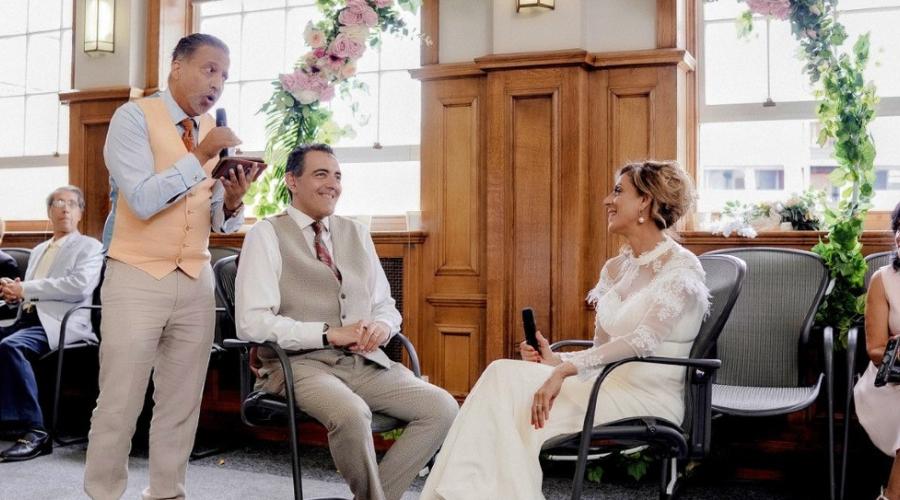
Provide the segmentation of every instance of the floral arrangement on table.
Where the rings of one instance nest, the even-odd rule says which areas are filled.
[[[817,115],[822,126],[818,141],[821,146],[832,139],[837,167],[830,176],[831,183],[842,190],[837,207],[826,207],[824,221],[828,236],[811,249],[823,258],[836,284],[817,313],[817,323],[836,326],[840,334],[837,346],[846,346],[846,335],[850,327],[860,320],[865,304],[864,280],[866,269],[860,242],[865,217],[872,205],[875,149],[868,127],[874,117],[877,100],[874,84],[866,82],[864,73],[869,57],[869,34],[860,36],[849,51],[841,50],[848,34],[836,15],[838,0],[744,0],[749,9],[739,20],[739,33],[749,33],[752,29],[753,13],[790,21],[792,34],[799,41],[806,64],[804,69],[814,86],[817,100]]]
[[[775,214],[770,203],[765,202],[757,203],[747,203],[737,200],[732,200],[725,203],[722,211],[720,220],[711,227],[711,232],[728,237],[733,234],[747,238],[755,238],[760,230],[773,228],[777,223],[772,220]]]
[[[283,180],[287,155],[299,144],[313,142],[332,143],[353,130],[348,127],[339,127],[332,120],[332,112],[323,103],[330,101],[337,91],[348,95],[351,90],[364,88],[362,84],[351,80],[356,72],[356,63],[364,54],[367,48],[379,45],[383,33],[407,36],[412,32],[404,22],[397,7],[413,12],[419,8],[421,0],[317,0],[317,6],[324,14],[324,19],[316,24],[308,23],[303,32],[303,37],[310,50],[295,63],[292,72],[279,75],[273,83],[274,91],[271,97],[259,110],[266,115],[266,133],[267,139],[265,158],[270,167],[262,178],[252,185],[246,200],[256,206],[256,216],[262,217],[282,210],[291,200]]]
[[[780,216],[783,224],[790,224],[792,230],[819,230],[821,221],[820,215],[821,211],[821,207],[825,207],[825,192],[818,190],[810,189],[799,195],[795,193],[786,201],[776,203],[775,209]]]

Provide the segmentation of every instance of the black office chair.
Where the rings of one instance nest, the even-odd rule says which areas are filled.
[[[90,315],[92,328],[99,341],[100,337],[101,309],[101,289],[106,267],[105,260],[100,273],[100,279],[92,295],[92,304],[74,307],[68,310],[64,316],[60,325],[59,344],[60,348],[56,351],[46,354],[41,360],[57,356],[51,415],[50,435],[55,442],[62,446],[87,442],[87,435],[70,438],[64,438],[60,435],[59,422],[62,382],[63,378],[64,361],[66,353],[71,353],[87,349],[99,350],[99,342],[84,340],[66,345],[67,326],[71,317],[75,312],[86,309],[91,311]]]
[[[287,426],[290,438],[294,495],[295,499],[302,500],[302,479],[299,458],[299,448],[296,425],[299,422],[316,420],[297,409],[292,383],[285,384],[285,397],[253,389],[253,375],[250,370],[250,351],[252,347],[266,346],[272,349],[277,355],[287,381],[294,380],[288,353],[274,342],[256,343],[235,339],[225,339],[224,343],[225,347],[239,349],[240,355],[240,369],[241,417],[244,423],[250,426],[283,427]],[[226,257],[218,262],[214,268],[217,286],[216,290],[221,299],[230,318],[235,322],[234,311],[235,290],[234,283],[237,270],[236,257]],[[398,333],[384,350],[390,354],[392,345],[398,343],[406,349],[412,370],[417,377],[422,377],[417,352],[406,337]],[[372,413],[372,433],[382,433],[404,427],[406,423],[384,414]]]
[[[869,360],[866,348],[864,323],[860,323],[849,329],[848,334],[848,343],[846,351],[846,389],[844,412],[843,445],[841,452],[841,467],[839,488],[837,498],[843,499],[846,491],[848,459],[849,431],[851,424],[851,403],[853,399],[853,390],[862,373],[866,370]],[[875,272],[882,267],[890,265],[897,251],[892,250],[868,255],[865,259],[867,266],[864,282],[867,291],[871,280]]]
[[[703,459],[709,451],[711,436],[711,393],[713,376],[721,363],[715,356],[717,340],[741,291],[746,266],[740,259],[729,256],[701,256],[700,260],[706,273],[706,280],[711,296],[710,312],[703,322],[687,359],[658,357],[630,358],[612,363],[605,367],[594,382],[581,432],[551,438],[542,447],[542,456],[571,456],[577,454],[571,499],[581,499],[588,457],[592,455],[630,450],[645,445],[655,454],[666,458],[661,470],[659,493],[661,499],[675,498],[679,478],[678,461]],[[685,415],[681,425],[656,416],[628,418],[595,426],[594,419],[599,389],[608,375],[619,366],[634,362],[682,366],[686,367],[685,388]],[[565,340],[552,344],[553,350],[569,346],[591,347],[592,340]]]

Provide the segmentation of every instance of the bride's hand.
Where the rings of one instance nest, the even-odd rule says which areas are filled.
[[[531,411],[531,423],[536,430],[543,428],[544,424],[549,418],[550,411],[554,402],[560,391],[565,377],[559,370],[554,370],[552,374],[538,390],[533,397],[533,403]]]
[[[536,350],[524,341],[519,344],[519,350],[521,358],[526,361],[537,362],[543,363],[552,366],[556,366],[561,362],[561,358],[551,350],[548,340],[542,336],[541,332],[537,330],[536,335],[540,347],[540,351]]]

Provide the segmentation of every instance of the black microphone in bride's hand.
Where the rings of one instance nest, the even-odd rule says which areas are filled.
[[[227,117],[225,109],[219,107],[216,111],[216,127],[227,127]],[[228,147],[221,150],[219,155],[220,159],[225,157],[230,156]]]
[[[536,334],[536,326],[533,308],[527,307],[521,310],[522,314],[523,326],[526,343],[539,352],[540,352],[540,346]]]

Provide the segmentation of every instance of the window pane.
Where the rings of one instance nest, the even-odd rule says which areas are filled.
[[[290,6],[294,6],[299,5],[303,6],[310,5],[315,5],[315,0],[287,0],[287,5]]]
[[[68,184],[68,167],[63,166],[47,167],[9,168],[0,169],[0,186],[16,186],[16,189],[4,190],[4,196],[0,197],[0,214],[6,219],[13,220],[17,219],[40,220],[48,219],[45,202],[47,195],[57,187]],[[27,178],[27,182],[21,181]]]
[[[60,32],[52,32],[35,35],[30,35],[28,43],[27,78],[27,93],[48,92],[54,92],[59,90],[59,76],[58,67],[60,56]]]
[[[742,169],[719,169],[707,168],[704,173],[704,177],[705,181],[704,185],[706,189],[723,190],[742,190],[746,189],[745,176],[745,171]]]
[[[0,2],[0,36],[15,34],[22,34],[26,32],[27,8],[27,0],[4,0]]]
[[[403,214],[409,211],[420,209],[420,173],[419,162],[391,162],[387,163],[341,163],[343,190],[335,211],[340,215],[374,215]]]
[[[216,1],[200,3],[200,16],[202,17],[230,13],[241,12],[241,0],[218,0]]]
[[[285,0],[244,0],[243,5],[244,11],[249,11],[267,9],[273,8],[284,7],[285,3]]]
[[[280,72],[285,73],[289,72],[300,57],[305,54],[311,49],[306,44],[303,37],[303,32],[308,21],[317,22],[323,18],[321,12],[314,6],[307,6],[288,10],[287,18],[287,29],[285,58]]]
[[[63,29],[69,29],[72,27],[73,15],[73,0],[63,0],[62,25]]]
[[[287,70],[281,66],[284,59],[284,48],[285,24],[284,13],[280,11],[266,11],[253,13],[245,15],[241,45],[242,59],[241,78],[245,80],[252,79],[274,79],[278,74]]]
[[[26,43],[26,37],[0,38],[0,54],[4,54],[0,59],[0,97],[6,96],[21,95],[25,92],[26,55],[25,51]]]
[[[240,94],[240,83],[226,83],[224,91],[214,107],[217,108],[226,109],[228,121],[228,126],[237,134],[239,138],[243,139],[241,132]],[[246,149],[243,145],[239,148]]]
[[[860,35],[870,31],[870,58],[865,75],[866,79],[874,81],[877,87],[877,95],[881,97],[900,95],[900,82],[897,77],[900,73],[900,59],[897,52],[900,45],[900,30],[896,29],[900,22],[900,9],[892,11],[885,11],[845,13],[840,16],[840,21],[846,26],[849,37],[845,44],[850,48]]]
[[[418,68],[420,65],[420,50],[421,40],[416,36],[409,36],[405,37],[386,34],[382,37],[381,58],[381,69],[385,70]],[[418,33],[419,23],[418,16],[412,14],[406,11],[402,11],[402,17],[406,23],[411,32],[414,30]]]
[[[872,122],[870,129],[876,145],[877,152],[875,161],[876,171],[883,171],[886,177],[887,187],[880,189],[876,188],[875,196],[873,202],[876,210],[892,210],[900,199],[900,185],[897,184],[900,173],[900,129],[900,116],[890,116],[888,117],[880,117]]]
[[[766,85],[765,36],[757,31],[747,39],[737,39],[733,22],[707,24],[705,31],[704,47],[705,67],[705,88],[706,104],[713,104],[763,102],[766,96]]]
[[[28,97],[26,101],[26,130],[25,155],[47,155],[56,153],[58,128],[59,97],[55,94],[38,95]]]
[[[269,82],[254,82],[241,84],[240,107],[240,137],[243,142],[240,146],[241,150],[252,151],[264,150],[265,146],[265,115],[258,113],[261,106],[271,95],[273,88]]]
[[[420,133],[420,84],[418,80],[412,79],[408,72],[404,71],[382,73],[380,110],[381,126],[380,125],[381,138],[380,142],[385,145],[418,144]]]
[[[24,150],[24,115],[25,103],[24,97],[12,97],[8,98],[0,98],[0,126],[4,132],[0,134],[0,157],[21,156]]]
[[[750,170],[754,184],[762,181],[763,185],[746,185],[746,190],[740,193],[740,200],[748,202],[771,201],[786,198],[792,192],[801,192],[808,185],[807,174],[809,166],[814,160],[824,156],[826,164],[830,161],[815,143],[815,122],[811,120],[786,120],[781,121],[728,122],[722,123],[703,123],[700,128],[700,152],[698,166],[698,175],[704,175],[706,169],[719,170],[728,168]],[[698,210],[702,212],[720,211],[726,201],[739,198],[737,192],[725,190],[703,189],[700,194]],[[781,170],[780,178],[775,174],[775,180],[770,179],[772,174],[755,175],[757,171],[767,171]]]
[[[345,137],[336,144],[343,147],[360,146],[372,146],[377,139],[377,103],[378,81],[376,74],[365,74],[357,76],[356,80],[368,85],[368,93],[361,89],[353,89],[348,99],[342,98],[339,94],[332,102],[333,119],[340,126],[350,125],[355,130],[355,137]],[[355,118],[351,109],[353,103],[357,104],[358,108]]]
[[[748,9],[745,3],[734,0],[720,0],[712,2],[703,2],[703,15],[705,20],[724,19],[734,19]],[[731,29],[734,31],[733,24]]]
[[[72,41],[72,30],[69,29],[64,31],[62,35],[61,48],[61,53],[59,69],[59,90],[63,91],[71,89],[72,75],[72,55],[71,51]]]
[[[782,190],[784,187],[784,174],[783,169],[755,169],[755,175],[756,189],[761,190]]]
[[[215,35],[224,41],[229,47],[229,56],[230,60],[229,75],[229,80],[233,81],[240,80],[242,76],[241,69],[241,52],[240,48],[241,32],[241,15],[232,15],[228,16],[215,17],[207,19],[202,19],[200,25],[200,32]],[[201,4],[205,6],[209,4]]]
[[[61,21],[62,7],[61,0],[30,0],[29,4],[28,27],[29,31],[58,30],[61,26]]]
[[[799,43],[793,38],[789,21],[771,21],[769,26],[771,33],[770,49],[771,65],[771,90],[773,99],[777,102],[789,101],[810,100],[814,99],[808,76],[804,71],[805,63],[799,54]],[[759,27],[764,28],[765,24],[761,22]]]
[[[59,130],[58,134],[59,140],[59,144],[57,149],[60,154],[64,154],[68,152],[69,138],[69,106],[59,105]]]
[[[840,11],[864,8],[897,7],[900,6],[900,0],[840,0],[838,7]]]

